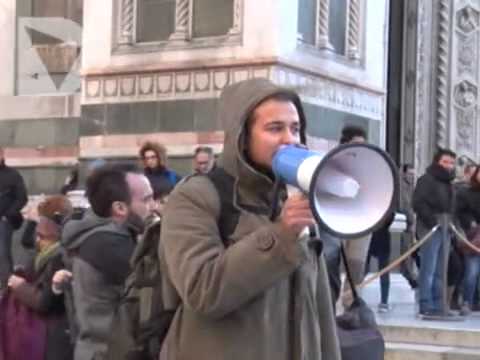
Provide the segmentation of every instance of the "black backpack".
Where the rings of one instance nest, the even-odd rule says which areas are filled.
[[[158,218],[148,226],[144,236],[144,240],[137,245],[131,260],[132,270],[126,281],[124,294],[119,300],[112,328],[112,334],[107,354],[106,359],[124,360],[157,359],[164,339],[168,331],[176,309],[165,309],[162,297],[162,281],[165,281],[160,270],[160,262],[157,254],[158,244],[160,240],[161,220]],[[221,238],[225,241],[234,230],[238,222],[239,212],[233,205],[232,198],[234,179],[221,168],[216,167],[207,176],[211,181],[219,194],[221,202],[221,210],[218,225]],[[188,177],[183,181],[189,181]]]

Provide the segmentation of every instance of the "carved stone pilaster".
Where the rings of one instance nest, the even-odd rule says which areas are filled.
[[[361,14],[360,7],[360,0],[350,0],[348,10],[348,22],[347,45],[347,55],[350,59],[354,60],[358,60],[360,57],[360,49],[359,51],[360,43],[360,18]]]
[[[426,146],[424,139],[425,135],[424,134],[425,130],[424,123],[428,123],[428,117],[427,108],[428,110],[427,85],[429,82],[426,75],[427,60],[427,50],[426,43],[428,20],[425,4],[425,0],[420,0],[418,4],[417,29],[417,72],[416,85],[417,91],[416,95],[415,128],[415,150],[414,165],[417,170],[421,169],[425,166],[422,145]]]
[[[234,0],[233,7],[233,25],[231,29],[229,30],[228,34],[231,35],[236,35],[241,33],[242,23],[242,16],[243,0]]]
[[[135,7],[134,0],[121,0],[120,19],[120,28],[119,45],[129,45],[133,44],[134,40],[134,35],[135,13]]]
[[[318,0],[317,13],[317,19],[316,46],[321,49],[332,50],[333,48],[329,40],[329,10],[330,0]]]
[[[448,130],[449,108],[449,86],[450,64],[449,60],[450,48],[450,0],[439,0],[438,17],[438,33],[437,64],[437,69],[436,82],[437,86],[436,93],[436,104],[437,108],[436,115],[436,145],[443,148],[448,147]]]
[[[170,36],[170,40],[174,40],[186,41],[190,40],[191,36],[190,26],[192,9],[192,4],[191,0],[176,0],[175,17],[175,29],[174,33]]]
[[[453,37],[453,45],[456,45],[456,55],[453,59],[452,69],[454,86],[453,91],[453,107],[454,123],[456,131],[454,135],[456,150],[464,155],[476,157],[478,139],[476,122],[478,110],[478,86],[479,82],[478,75],[479,66],[477,61],[479,50],[478,40],[479,32],[480,14],[479,10],[469,5],[462,7],[456,11],[455,22],[456,30]]]

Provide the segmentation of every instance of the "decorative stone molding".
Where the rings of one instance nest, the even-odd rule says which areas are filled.
[[[312,104],[358,115],[377,120],[384,120],[385,95],[366,90],[346,85],[339,82],[330,80],[322,77],[310,75],[283,67],[275,67],[272,80],[275,82],[294,89],[301,95],[302,99]]]
[[[208,69],[172,71],[153,73],[144,73],[124,75],[87,76],[84,80],[82,105],[107,103],[113,103],[147,101],[168,101],[182,99],[191,99],[214,98],[219,96],[224,87],[234,83],[253,78],[268,78],[277,83],[293,88],[299,92],[302,97],[310,103],[341,111],[347,112],[373,119],[382,120],[384,116],[385,95],[380,93],[347,85],[316,75],[312,75],[298,70],[294,70],[284,66],[274,64],[262,66],[255,65],[249,66],[225,67]]]
[[[429,98],[428,100],[427,93],[428,93],[426,88],[428,83],[426,74],[427,60],[427,49],[426,44],[428,21],[429,17],[426,10],[425,1],[429,0],[420,0],[418,4],[418,14],[417,18],[418,23],[417,28],[417,75],[416,84],[417,82],[415,125],[415,151],[414,164],[415,168],[419,170],[424,168],[424,149],[427,145],[424,140],[425,134],[424,135],[425,130],[424,123],[428,123],[428,113],[427,113]]]
[[[175,11],[175,24],[174,31],[170,36],[168,40],[163,41],[143,43],[137,41],[135,28],[136,24],[136,14],[137,0],[120,0],[114,3],[114,8],[118,15],[118,24],[115,28],[115,34],[114,53],[120,54],[129,53],[136,53],[157,51],[180,50],[194,48],[209,47],[230,46],[240,44],[243,26],[243,10],[244,0],[233,0],[233,22],[232,27],[224,36],[219,36],[200,38],[193,38],[192,34],[193,14],[193,0],[176,0]]]
[[[472,32],[478,27],[479,21],[479,12],[475,9],[470,6],[466,6],[466,7],[459,11],[456,18],[457,24],[458,29],[467,34]]]
[[[181,99],[211,98],[218,97],[223,88],[235,82],[258,77],[269,78],[272,70],[270,66],[242,66],[240,67],[230,67],[195,70],[161,71],[154,73],[145,73],[122,75],[88,76],[83,79],[83,92],[82,104],[98,104],[106,102],[116,102],[150,101],[155,100],[163,101]]]
[[[457,105],[463,108],[469,107],[476,104],[478,91],[476,86],[468,81],[464,80],[455,87],[454,92],[454,98]]]
[[[458,44],[458,63],[457,67],[459,76],[466,76],[471,78],[475,78],[476,63],[478,58],[478,52],[477,39],[475,35],[467,35],[459,34],[457,38]]]
[[[479,48],[478,39],[480,35],[480,12],[478,8],[479,4],[473,5],[470,1],[470,4],[463,4],[461,8],[457,9],[455,19],[456,30],[453,37],[453,44],[457,53],[451,68],[453,75],[453,104],[452,113],[454,117],[453,122],[456,130],[454,134],[456,150],[467,156],[476,157],[479,147],[477,146],[478,138],[477,130],[478,102],[479,71],[478,58]]]
[[[469,155],[474,154],[475,152],[474,142],[475,136],[474,137],[475,124],[477,117],[477,112],[475,107],[471,107],[467,109],[463,109],[457,108],[455,111],[455,116],[457,132],[456,145],[457,149],[461,151],[463,155],[466,153]]]

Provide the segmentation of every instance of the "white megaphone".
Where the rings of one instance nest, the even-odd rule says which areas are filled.
[[[349,144],[339,146],[327,153],[313,151],[293,145],[282,146],[275,154],[272,165],[275,176],[285,183],[295,186],[308,195],[312,212],[319,226],[334,235],[346,239],[358,238],[377,229],[393,208],[398,189],[398,179],[396,167],[388,154],[380,148],[370,144]]]

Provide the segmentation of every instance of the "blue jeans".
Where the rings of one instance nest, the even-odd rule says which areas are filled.
[[[474,255],[466,255],[465,258],[465,269],[463,289],[464,289],[464,301],[470,305],[473,305],[474,296],[478,278],[480,274],[480,256]]]
[[[0,289],[6,287],[8,279],[12,271],[13,265],[12,255],[11,251],[12,233],[12,228],[9,222],[4,219],[0,219]]]
[[[420,298],[419,300],[421,312],[432,311],[442,311],[443,275],[444,264],[442,230],[438,229],[432,236],[420,249],[420,257],[421,261],[419,275],[419,292]],[[448,245],[450,242],[449,238]]]

